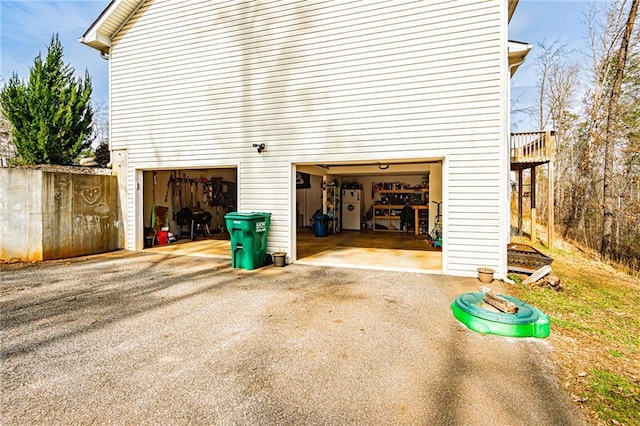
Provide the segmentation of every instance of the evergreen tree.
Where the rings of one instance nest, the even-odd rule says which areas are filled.
[[[6,117],[11,123],[13,141],[17,152],[24,164],[53,164],[66,165],[71,164],[82,151],[91,146],[93,111],[90,99],[92,88],[90,76],[86,70],[84,79],[75,79],[73,67],[63,62],[63,49],[56,33],[51,39],[44,62],[40,53],[35,59],[27,82],[21,81],[15,72],[0,93],[0,104]]]
[[[95,160],[99,166],[103,167],[107,167],[107,166],[110,161],[110,152],[109,145],[108,141],[102,141],[97,147],[95,151]]]

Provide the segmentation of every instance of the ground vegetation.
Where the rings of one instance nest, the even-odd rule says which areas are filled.
[[[624,272],[622,268],[602,261],[598,251],[582,246],[559,242],[560,249],[549,250],[539,244],[535,247],[554,258],[552,265],[553,271],[562,281],[561,292],[548,286],[525,285],[519,284],[514,287],[515,295],[542,310],[551,317],[551,334],[547,339],[553,349],[550,353],[555,363],[560,366],[560,384],[583,410],[593,425],[640,425],[640,318],[636,312],[640,302],[640,278]]]

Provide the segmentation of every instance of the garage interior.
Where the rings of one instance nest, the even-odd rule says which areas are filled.
[[[156,246],[190,242],[198,239],[219,240],[229,240],[225,228],[224,214],[236,210],[237,202],[237,168],[215,168],[211,169],[154,170],[143,171],[143,206],[144,248],[150,248]]]
[[[347,267],[352,266],[373,269],[388,269],[425,272],[442,272],[442,253],[441,244],[434,245],[428,236],[435,222],[438,208],[435,202],[442,202],[442,165],[440,160],[426,160],[417,162],[389,163],[382,162],[353,164],[297,165],[296,212],[297,263]],[[317,222],[313,217],[319,214],[327,215],[327,236],[317,238]],[[410,218],[403,217],[403,212],[406,208],[410,213]],[[353,218],[349,220],[349,209],[353,210]]]
[[[295,200],[296,236],[296,262],[317,265],[430,272],[442,272],[442,249],[431,241],[428,234],[433,226],[437,212],[435,201],[442,201],[441,161],[423,161],[411,163],[391,163],[296,165],[297,183]],[[144,183],[144,205],[145,249],[172,254],[230,258],[229,236],[225,228],[224,215],[237,207],[237,172],[235,168],[145,171],[143,175]],[[348,214],[343,217],[343,189],[353,196],[357,192],[361,199],[357,210],[349,221]],[[186,226],[180,212],[185,208],[204,216],[204,223],[192,220],[194,226]],[[400,216],[403,205],[412,205],[413,217],[409,220]],[[168,228],[170,233],[166,241],[158,239],[158,231]],[[324,215],[326,234],[319,236],[325,230],[313,216]],[[161,216],[166,209],[166,217]]]

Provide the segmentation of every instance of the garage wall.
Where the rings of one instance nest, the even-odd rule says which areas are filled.
[[[443,196],[442,166],[442,163],[431,165],[429,177],[430,199],[429,222],[429,229],[432,230],[435,223],[435,219],[438,211],[437,206],[432,202],[435,201],[442,202],[440,209],[440,213],[444,216],[445,209],[447,208],[445,199]]]
[[[314,175],[310,175],[310,183],[311,187],[307,189],[302,189],[296,190],[296,209],[298,214],[302,215],[301,220],[303,226],[310,226],[311,222],[310,221],[317,210],[322,208],[322,176]],[[296,226],[300,225],[297,222]]]
[[[111,42],[111,141],[113,149],[128,148],[129,179],[141,168],[184,168],[238,165],[240,210],[272,211],[273,217],[269,240],[271,248],[292,248],[292,163],[316,164],[330,162],[447,158],[448,187],[449,242],[445,250],[445,272],[471,276],[478,265],[499,267],[502,245],[500,207],[506,200],[503,189],[508,103],[505,96],[507,80],[506,2],[475,0],[414,2],[354,1],[189,1],[154,0],[145,2]],[[466,229],[487,229],[486,238],[470,240]],[[129,221],[127,247],[135,247],[133,221]],[[135,196],[130,185],[129,214],[140,211],[132,206]],[[266,143],[266,152],[258,153],[252,144]]]

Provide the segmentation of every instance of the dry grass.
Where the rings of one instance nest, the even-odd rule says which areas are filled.
[[[576,402],[580,404],[594,424],[613,424],[640,425],[640,314],[640,280],[599,261],[587,252],[573,249],[565,244],[565,249],[551,251],[536,247],[553,258],[553,273],[562,279],[564,291],[558,292],[551,289],[518,285],[516,289],[518,297],[540,308],[551,317],[552,331],[548,340],[554,346],[553,357],[563,370],[562,384]]]

